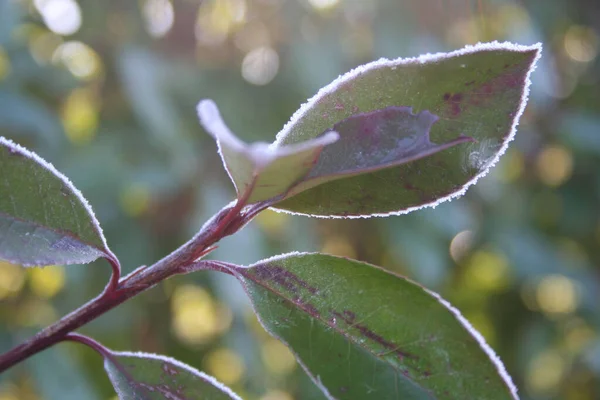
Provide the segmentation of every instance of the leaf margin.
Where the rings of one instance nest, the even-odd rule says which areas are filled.
[[[249,299],[254,313],[263,329],[270,335],[285,345],[294,355],[295,359],[312,381],[322,392],[328,400],[337,400],[322,383],[318,375],[314,375],[300,358],[295,350],[284,340],[278,335],[272,332],[265,324],[260,314],[256,312],[256,308],[254,303],[250,298],[248,287],[244,281],[238,277],[238,269],[249,269],[261,264],[264,264],[288,257],[314,255],[324,255],[355,262],[361,263],[386,273],[403,280],[422,289],[424,293],[430,296],[445,308],[462,325],[466,332],[472,337],[494,366],[500,378],[507,388],[511,396],[515,400],[519,400],[518,390],[507,370],[500,358],[487,342],[481,333],[475,329],[471,323],[464,317],[460,311],[437,293],[430,290],[419,283],[409,278],[374,264],[346,257],[317,252],[307,252],[293,251],[269,257],[258,261],[252,264],[245,266],[216,262],[226,270],[232,273],[242,286]]]
[[[279,197],[285,197],[313,168],[308,168],[304,173],[298,176],[296,181],[291,181],[289,186],[278,195],[268,198],[253,199],[255,184],[261,179],[261,174],[278,161],[304,152],[315,151],[317,155],[317,159],[324,147],[335,142],[339,139],[339,134],[332,130],[328,130],[317,136],[306,141],[285,146],[277,146],[263,142],[255,142],[248,144],[237,137],[225,123],[215,102],[210,99],[201,99],[196,108],[200,123],[208,134],[214,138],[217,144],[217,149],[225,171],[233,184],[239,199],[245,196],[248,203],[253,203],[275,199]],[[239,154],[252,169],[251,173],[252,177],[245,187],[240,187],[235,178],[226,154],[229,150]]]
[[[118,259],[115,254],[111,251],[108,245],[101,226],[89,202],[70,180],[68,177],[59,171],[50,163],[34,152],[6,137],[0,135],[0,146],[4,146],[12,153],[18,153],[22,156],[32,161],[42,168],[49,172],[56,178],[60,180],[73,194],[87,213],[93,229],[98,236],[103,247],[103,249],[82,241],[80,238],[69,235],[74,239],[84,244],[97,250],[112,263],[119,265]],[[51,264],[20,263],[18,260],[5,260],[25,267],[43,267]],[[88,264],[100,258],[99,256],[86,262],[80,262],[75,264]],[[56,231],[53,228],[48,230]]]
[[[122,351],[114,351],[109,349],[105,349],[108,350],[108,354],[101,354],[104,359],[103,361],[104,365],[109,362],[111,362],[111,358],[116,356],[146,358],[163,361],[164,362],[170,363],[189,372],[193,375],[210,384],[217,388],[229,396],[234,400],[244,400],[234,392],[230,388],[219,381],[214,377],[176,359],[171,357],[153,353]],[[104,366],[105,371],[112,383],[112,379],[106,367]]]
[[[277,203],[268,208],[279,213],[304,216],[322,219],[351,219],[394,216],[407,214],[425,208],[435,208],[440,204],[454,199],[463,196],[470,187],[483,177],[496,165],[500,158],[506,151],[510,142],[514,139],[520,120],[523,114],[529,98],[531,82],[531,74],[536,70],[538,62],[542,55],[543,46],[540,41],[530,45],[522,45],[507,41],[502,42],[493,41],[484,43],[480,42],[473,45],[467,45],[462,48],[448,52],[427,53],[414,57],[401,57],[393,59],[382,58],[359,66],[341,75],[319,90],[315,95],[304,102],[277,134],[273,146],[280,146],[293,127],[311,108],[315,104],[324,97],[334,92],[336,88],[370,70],[381,67],[389,67],[393,68],[411,64],[420,64],[429,63],[476,53],[483,51],[508,50],[524,53],[530,51],[535,51],[536,55],[533,59],[525,77],[523,91],[508,134],[502,142],[501,147],[491,160],[476,174],[469,180],[463,184],[461,188],[447,195],[438,198],[434,201],[416,206],[412,206],[402,210],[379,213],[343,215],[322,215],[293,211],[277,207]]]

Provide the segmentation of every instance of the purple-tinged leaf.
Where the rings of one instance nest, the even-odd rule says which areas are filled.
[[[71,264],[88,263],[100,257],[116,260],[107,245],[98,222],[86,200],[64,175],[59,172],[50,164],[35,154],[0,136],[0,259],[26,266],[39,266],[55,264]]]
[[[221,157],[225,167],[236,188],[238,198],[245,196],[247,190],[251,190],[246,203],[253,203],[273,198],[285,194],[292,186],[312,169],[323,147],[337,140],[339,136],[334,132],[328,132],[320,137],[312,139],[300,144],[285,146],[274,147],[265,143],[254,143],[249,145],[243,142],[234,135],[224,123],[214,102],[210,100],[203,100],[198,105],[198,114],[201,122],[206,130],[216,139]]]
[[[334,125],[333,129],[341,136],[338,141],[324,148],[318,160],[308,175],[292,188],[286,197],[290,196],[326,182],[347,177],[364,174],[400,165],[426,157],[461,143],[472,142],[472,138],[460,135],[442,144],[432,143],[429,136],[432,126],[439,118],[426,110],[414,114],[411,107],[392,107],[365,113],[358,113]]]
[[[193,399],[212,400],[241,400],[235,393],[212,377],[174,359],[158,355],[145,353],[111,352],[105,356],[104,365],[110,379],[118,395],[120,400],[189,400]]]
[[[220,263],[240,280],[249,295],[259,319],[267,331],[290,347],[299,362],[328,398],[357,400],[470,399],[504,400],[517,398],[516,389],[501,362],[481,336],[456,310],[434,293],[409,280],[368,264],[329,255],[292,253],[265,260],[246,268]]]
[[[541,45],[524,46],[496,42],[469,46],[457,51],[397,60],[382,59],[357,68],[340,77],[322,89],[296,112],[290,121],[277,136],[276,145],[286,146],[304,142],[315,137],[357,114],[368,114],[391,107],[411,107],[417,114],[426,110],[440,118],[431,128],[431,141],[435,143],[449,143],[461,134],[475,139],[472,143],[461,144],[402,165],[329,181],[304,191],[294,190],[293,195],[276,204],[275,208],[293,213],[325,217],[364,217],[406,213],[427,206],[433,206],[462,194],[495,164],[513,138],[528,97],[529,78],[541,53]],[[335,145],[340,146],[336,158],[352,157],[337,143],[326,150],[333,152]]]

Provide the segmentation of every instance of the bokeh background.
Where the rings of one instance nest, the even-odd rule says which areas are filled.
[[[544,42],[544,55],[534,76],[531,97],[514,143],[495,170],[459,200],[404,216],[365,220],[322,220],[265,212],[242,231],[222,242],[213,257],[242,264],[291,250],[320,251],[363,259],[410,277],[447,297],[479,329],[503,360],[525,399],[600,400],[600,18],[600,3],[596,0],[138,0],[0,0],[0,134],[36,151],[72,179],[91,202],[113,251],[120,257],[125,273],[166,255],[195,232],[204,221],[235,195],[215,151],[215,143],[198,125],[194,106],[202,98],[214,98],[231,128],[246,141],[270,141],[300,104],[328,82],[355,66],[382,57],[392,58],[453,49],[480,41],[509,40],[525,44]],[[212,374],[249,400],[322,399],[286,349],[261,330],[236,280],[216,273],[204,272],[171,279],[104,316],[80,330],[114,349],[155,352],[172,356]],[[101,292],[109,276],[110,266],[101,261],[88,265],[26,270],[0,261],[0,352]],[[59,344],[0,376],[0,400],[69,399],[116,399],[97,354],[78,344]]]

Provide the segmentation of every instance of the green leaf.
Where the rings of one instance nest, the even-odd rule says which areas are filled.
[[[517,399],[516,390],[502,364],[482,338],[458,312],[436,294],[406,279],[365,263],[327,255],[293,253],[262,261],[248,268],[222,264],[241,281],[251,300],[262,324],[271,334],[289,346],[312,379],[330,398],[359,400],[364,399],[440,399],[445,398],[468,399]]]
[[[325,147],[311,171],[286,194],[287,197],[332,180],[369,173],[414,161],[431,155],[461,143],[472,142],[472,138],[461,135],[443,144],[435,144],[430,141],[429,133],[432,126],[439,118],[426,110],[414,115],[410,107],[388,107],[381,110],[356,114],[334,125],[333,128],[341,137],[337,142]]]
[[[111,352],[105,356],[104,366],[120,400],[182,400],[186,399],[223,400],[240,399],[236,394],[212,377],[174,359],[158,355],[146,353]]]
[[[0,136],[0,259],[26,266],[87,263],[101,257],[117,260],[108,248],[100,227],[91,209],[79,191],[71,184],[69,180],[52,166],[35,154]]]
[[[264,143],[254,143],[250,145],[243,142],[234,135],[224,123],[214,102],[210,100],[203,100],[198,105],[198,114],[201,122],[206,130],[214,137],[218,144],[219,151],[225,167],[235,187],[239,198],[247,196],[246,203],[253,203],[270,199],[285,194],[291,187],[311,170],[323,148],[338,139],[338,135],[333,132],[328,132],[320,137],[295,145],[274,147]]]
[[[406,213],[424,206],[434,206],[461,194],[496,163],[515,133],[518,121],[524,110],[528,95],[529,77],[541,52],[541,45],[525,46],[496,42],[467,47],[459,51],[422,56],[418,58],[390,60],[383,59],[360,67],[342,76],[323,89],[296,112],[291,120],[277,136],[276,145],[286,146],[310,140],[357,113],[370,113],[390,107],[411,107],[416,111],[426,110],[440,118],[431,128],[431,138],[434,143],[448,143],[461,134],[474,138],[474,143],[462,144],[403,165],[331,181],[311,188],[277,204],[275,208],[295,213],[319,216],[367,216]],[[346,157],[341,146],[337,157]],[[334,151],[336,143],[326,150]]]

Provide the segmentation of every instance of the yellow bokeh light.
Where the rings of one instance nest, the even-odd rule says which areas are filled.
[[[33,327],[40,328],[48,325],[55,321],[58,317],[56,310],[48,302],[35,299],[30,299],[22,304],[20,304],[16,314],[16,323],[21,326],[26,327]]]
[[[0,400],[20,400],[19,391],[17,387],[13,384],[8,382],[4,382],[0,387]]]
[[[201,45],[216,46],[222,44],[233,30],[244,23],[246,18],[247,6],[245,0],[210,0],[202,3],[199,7],[195,30],[196,39]]]
[[[498,35],[504,36],[509,33],[516,30],[528,29],[532,23],[526,8],[518,4],[510,3],[500,6],[497,13],[491,18],[489,18],[489,21],[493,26]]]
[[[274,79],[279,69],[279,56],[275,49],[268,46],[262,46],[252,50],[248,53],[247,53],[242,62],[241,71],[243,78],[248,82],[255,85],[266,85]]]
[[[276,339],[269,339],[262,345],[261,352],[263,361],[268,369],[272,372],[278,374],[287,374],[291,372],[295,369],[296,365],[295,357],[285,345]]]
[[[536,395],[550,394],[556,391],[564,375],[565,369],[565,362],[559,353],[553,350],[546,350],[535,357],[530,363],[528,367],[526,379],[527,386],[531,394]]]
[[[511,280],[511,276],[510,267],[506,259],[500,254],[495,252],[481,250],[474,253],[466,263],[464,276],[466,285],[473,290],[492,291],[501,291],[507,288]]]
[[[600,39],[594,29],[590,27],[576,25],[572,25],[567,31],[564,37],[564,47],[567,55],[573,60],[578,62],[585,63],[593,61],[597,56],[600,43]]]
[[[40,14],[46,26],[53,32],[62,35],[71,35],[78,31],[82,24],[81,11],[78,3],[74,0],[34,0],[34,4],[37,10]]]
[[[151,200],[151,196],[149,190],[145,185],[138,184],[128,186],[121,191],[120,198],[120,203],[121,207],[126,214],[132,217],[137,217],[145,213],[149,208]]]
[[[71,41],[60,44],[52,54],[52,61],[56,64],[62,64],[76,77],[83,80],[92,80],[101,74],[102,70],[102,62],[100,57],[90,46],[78,41]]]
[[[294,400],[294,399],[291,394],[288,393],[280,390],[273,390],[266,393],[262,396],[261,395],[260,400]]]
[[[7,54],[6,53],[2,46],[0,46],[0,81],[1,81],[7,77],[10,72],[11,68],[11,64]]]
[[[473,232],[468,230],[464,230],[466,231],[459,232],[452,240],[450,244],[449,251],[452,259],[456,262],[460,261],[467,255],[471,248],[473,241]]]
[[[345,237],[339,236],[330,236],[326,238],[326,239],[321,251],[323,253],[351,258],[353,259],[357,258],[357,254],[353,247]]]
[[[542,311],[548,314],[564,314],[574,312],[578,305],[578,293],[574,282],[565,276],[561,275],[549,275],[541,280],[536,289],[536,299],[539,306]]]
[[[43,65],[52,61],[57,48],[59,48],[63,41],[62,37],[51,32],[50,32],[32,27],[27,30],[29,49],[33,57],[39,64]]]
[[[556,145],[545,147],[536,158],[536,167],[539,178],[544,183],[549,186],[556,187],[567,181],[571,176],[573,169],[573,161],[571,153],[564,147]]]
[[[494,347],[496,340],[496,332],[493,324],[488,316],[482,312],[465,312],[465,317],[478,332],[484,337],[486,341],[490,346]]]
[[[531,282],[527,282],[521,286],[520,291],[520,295],[523,302],[527,309],[537,312],[540,311],[539,306],[537,302],[535,290],[535,285]]]
[[[36,268],[28,270],[29,285],[33,293],[42,298],[51,298],[53,297],[62,290],[65,284],[65,270],[63,266],[49,266],[42,268]]]
[[[276,237],[282,235],[289,220],[289,214],[280,213],[270,210],[265,210],[258,215],[255,220],[262,230],[270,236]]]
[[[91,141],[95,136],[98,123],[98,109],[95,93],[89,89],[81,88],[73,91],[67,98],[62,108],[62,120],[67,138],[73,143],[79,145],[85,144]]]
[[[204,360],[206,366],[206,370],[220,381],[227,385],[231,385],[237,383],[243,376],[245,372],[245,366],[243,361],[239,355],[231,350],[225,348],[221,348],[215,350],[208,354]]]
[[[597,339],[597,333],[588,325],[586,321],[581,318],[574,318],[567,326],[565,329],[565,344],[568,351],[575,354],[579,353],[587,347],[593,340]]]
[[[507,152],[503,157],[500,166],[499,174],[499,178],[502,182],[506,183],[510,183],[516,181],[521,177],[524,170],[525,163],[523,154],[519,150],[510,148]]]
[[[174,9],[170,0],[145,0],[142,8],[145,25],[147,32],[152,36],[158,38],[168,34],[174,23]]]
[[[17,295],[21,290],[25,281],[25,272],[23,267],[0,260],[0,300]]]
[[[478,23],[476,19],[472,18],[464,18],[458,20],[451,25],[447,31],[447,38],[450,43],[462,43],[477,42],[480,38],[480,32]]]
[[[321,11],[329,10],[337,6],[340,2],[340,0],[308,0],[309,4],[315,9]]]
[[[192,346],[205,344],[211,340],[218,334],[223,332],[230,326],[232,319],[232,315],[231,310],[223,305],[216,303],[207,291],[196,285],[187,284],[176,287],[171,300],[171,306],[173,313],[172,328],[176,336],[183,342]]]

